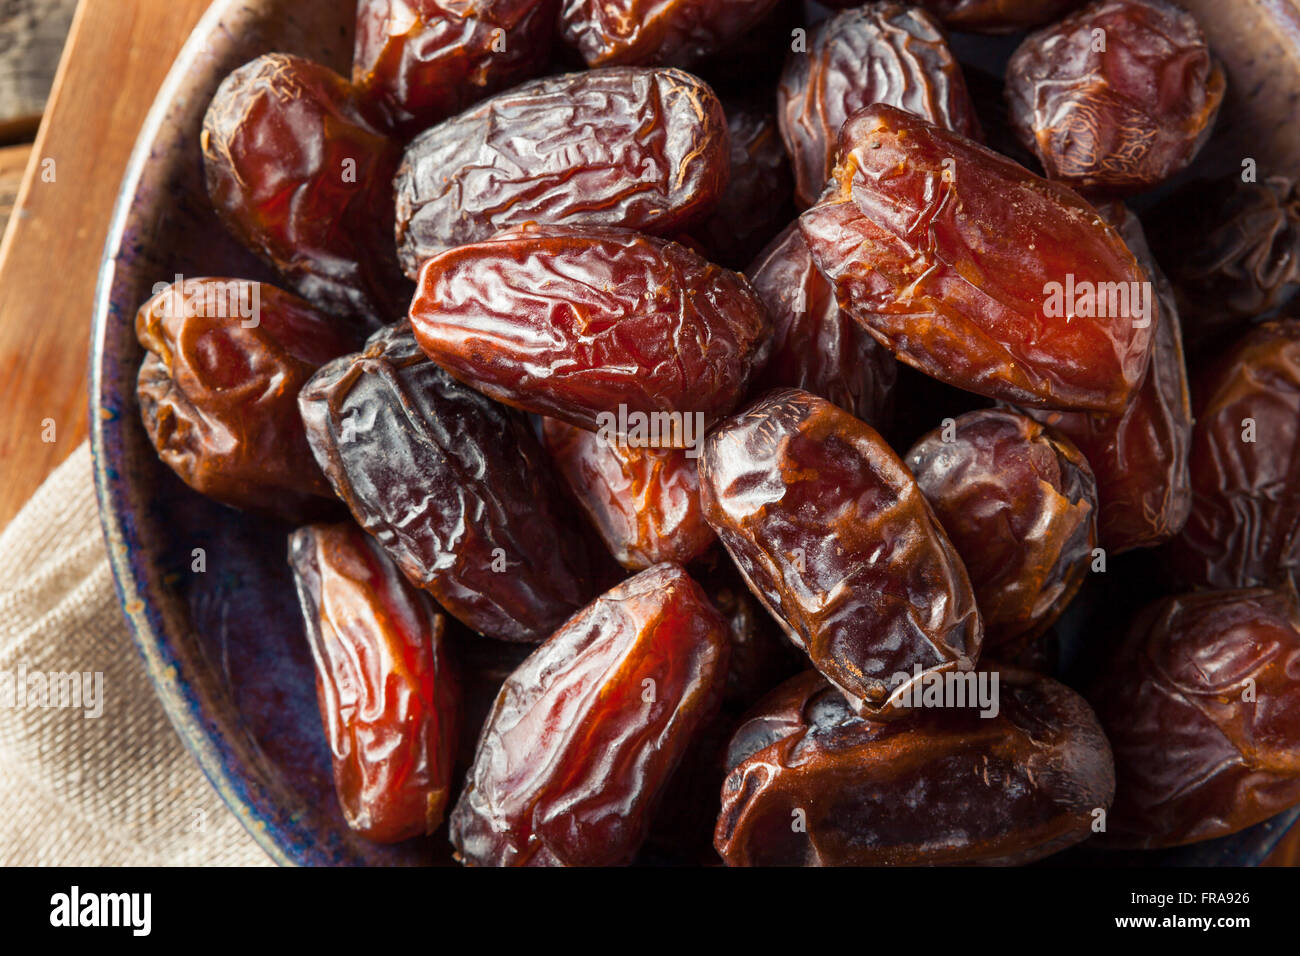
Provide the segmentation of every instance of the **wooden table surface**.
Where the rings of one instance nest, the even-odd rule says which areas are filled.
[[[81,0],[34,145],[0,148],[0,183],[13,181],[13,167],[27,163],[12,216],[0,246],[0,390],[0,528],[6,525],[44,478],[87,436],[87,370],[88,340],[99,260],[123,171],[142,121],[175,57],[209,0]],[[6,205],[5,188],[0,184],[0,209]],[[54,442],[44,440],[52,420]]]

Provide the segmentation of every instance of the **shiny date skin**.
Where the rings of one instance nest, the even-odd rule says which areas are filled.
[[[742,270],[794,216],[796,211],[792,200],[794,181],[774,115],[767,108],[751,103],[730,103],[726,104],[730,149],[730,173],[726,188],[709,217],[691,231],[691,235],[705,250],[710,260],[736,270]]]
[[[815,262],[835,287],[838,303],[902,361],[935,378],[991,398],[1036,407],[1121,413],[1146,374],[1154,324],[1130,304],[1127,315],[1095,316],[1097,299],[1084,293],[1117,282],[1139,303],[1145,276],[1119,234],[1073,191],[1035,176],[1011,160],[901,110],[879,103],[855,114],[844,124],[832,188],[798,220]]]
[[[1177,5],[1161,0],[1101,0],[1026,38],[1008,63],[1005,90],[1012,124],[1023,145],[1034,152],[1050,178],[1078,188],[1108,193],[1123,193],[1154,187],[1187,166],[1210,135],[1226,88],[1225,74],[1214,58],[1194,17]]]
[[[860,718],[819,674],[812,670],[788,680],[757,705],[732,738],[714,845],[728,866],[1014,865],[1033,862],[1089,837],[1096,812],[1109,806],[1116,790],[1112,755],[1096,718],[1083,699],[1052,679],[1004,668],[998,672],[998,713],[985,718],[977,706],[919,710],[898,721],[880,722]],[[800,810],[803,829],[791,826]]]
[[[757,257],[745,272],[773,322],[773,333],[769,358],[750,386],[754,397],[774,388],[799,388],[826,399],[878,429],[884,429],[891,416],[899,367],[892,354],[838,306],[832,287],[814,263],[797,224],[792,224]]]
[[[991,409],[963,414],[925,436],[903,457],[965,564],[984,623],[986,651],[1023,644],[1039,636],[1061,615],[1084,581],[1097,539],[1097,493],[1092,471],[1082,453],[1067,438],[1010,409]]]
[[[1196,180],[1176,190],[1143,217],[1156,256],[1169,272],[1190,350],[1212,344],[1220,335],[1243,331],[1247,321],[1288,304],[1300,288],[1300,187],[1291,177],[1271,175],[1247,184],[1237,172],[1213,181]]]
[[[1193,424],[1179,310],[1171,286],[1150,253],[1138,218],[1121,203],[1113,202],[1097,208],[1117,228],[1154,285],[1157,310],[1151,364],[1139,390],[1124,411],[1117,416],[1027,409],[1026,413],[1069,437],[1088,459],[1097,483],[1099,542],[1109,555],[1159,545],[1180,532],[1191,509],[1189,457]]]
[[[715,715],[726,677],[728,646],[726,626],[697,584],[676,564],[656,565],[613,588],[572,618],[526,660],[505,683],[481,734],[476,760],[450,819],[450,837],[461,861],[474,866],[598,866],[630,863],[644,839],[666,784],[694,736]]]
[[[374,335],[361,354],[346,356],[322,368],[299,394],[300,410],[314,457],[359,524],[377,538],[412,582],[430,592],[445,609],[474,631],[503,640],[537,643],[599,591],[603,569],[526,418],[461,385],[424,357],[408,330],[397,326]]]
[[[451,790],[459,701],[458,687],[450,669],[445,646],[447,620],[428,596],[411,585],[372,538],[351,522],[301,527],[289,537],[289,556],[315,666],[318,698],[333,762],[336,791],[348,826],[371,840],[388,843],[433,833],[442,821]]]
[[[1192,504],[1188,521],[1170,548],[1173,567],[1190,586],[1206,588],[1240,588],[1294,584],[1300,564],[1300,320],[1267,321],[1251,329],[1234,346],[1193,375],[1194,425],[1190,457]]]
[[[636,572],[665,561],[687,564],[706,553],[717,539],[701,513],[697,462],[685,449],[630,447],[549,417],[543,421],[544,445],[616,561],[625,568]]]
[[[730,159],[726,115],[707,84],[676,69],[614,68],[542,78],[498,95],[426,131],[407,147],[396,175],[396,241],[403,270],[414,280],[424,262],[446,249],[488,239],[502,229],[523,224],[615,226],[666,235],[686,230],[709,215],[727,186]]]
[[[392,131],[410,137],[490,94],[542,73],[548,64],[559,0],[472,0],[468,3],[451,0],[359,0],[352,80],[360,95],[379,104]]]
[[[1251,589],[1195,593],[1161,599],[1134,619],[1126,640],[1109,662],[1102,679],[1089,694],[1114,749],[1118,785],[1115,804],[1103,840],[1107,845],[1150,849],[1180,845],[1234,833],[1300,803],[1300,617],[1294,592]]]
[[[565,42],[576,50],[591,68],[618,64],[689,66],[740,38],[763,19],[780,0],[563,0],[560,17],[560,32]]]
[[[900,716],[900,700],[927,674],[941,674],[978,661],[984,632],[965,567],[909,471],[876,431],[838,407],[806,392],[789,389],[772,392],[716,426],[708,435],[700,462],[701,500],[705,516],[757,596],[799,647],[860,713],[888,720]]]
[[[313,464],[297,408],[298,391],[320,366],[354,349],[357,341],[349,332],[298,297],[267,284],[207,276],[168,286],[141,306],[135,319],[136,337],[147,352],[137,378],[137,396],[145,429],[159,456],[189,487],[221,503],[294,521],[322,515],[334,498],[327,480]],[[245,319],[240,305],[255,307]]]
[[[731,410],[743,396],[754,368],[765,360],[771,325],[765,311],[744,277],[708,262],[682,245],[616,228],[527,227],[445,253],[426,262],[409,316],[417,339],[431,359],[454,376],[500,402],[618,438],[634,427],[614,412],[623,406],[629,414],[677,416],[682,425],[661,445],[685,448],[698,437],[694,417],[701,414],[705,425]]]
[[[980,139],[981,133],[959,64],[949,49],[942,26],[926,11],[899,2],[870,3],[837,14],[813,27],[806,51],[789,52],[776,96],[781,133],[797,176],[797,198],[803,209],[817,202],[835,165],[838,132],[849,115],[876,102],[898,107],[971,138]]]
[[[409,298],[409,285],[401,280],[390,230],[393,213],[391,182],[400,158],[400,145],[377,130],[346,80],[325,67],[295,56],[269,53],[233,71],[220,85],[205,115],[201,141],[207,193],[219,218],[246,246],[279,271],[291,288],[318,308],[372,330],[397,319]]]

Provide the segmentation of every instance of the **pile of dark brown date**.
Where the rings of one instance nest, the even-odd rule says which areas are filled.
[[[243,280],[210,276],[169,288],[139,308],[139,406],[157,453],[191,488],[233,507],[294,524],[288,543],[339,799],[349,826],[377,842],[444,832],[465,865],[612,865],[646,861],[821,865],[1028,863],[1075,845],[1159,849],[1231,834],[1300,804],[1300,320],[1278,316],[1300,283],[1300,194],[1271,170],[1200,182],[1195,166],[1225,95],[1226,77],[1194,17],[1167,0],[935,0],[819,8],[778,0],[360,0],[352,77],[291,55],[266,54],[232,72],[214,95],[198,144],[216,216],[283,279],[257,288],[255,322],[209,307]],[[1001,79],[960,65],[949,32],[1022,35]],[[1067,608],[1086,637],[1068,674],[1055,653]]]

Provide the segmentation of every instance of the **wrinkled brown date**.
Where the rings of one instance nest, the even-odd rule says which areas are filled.
[[[1150,315],[1139,315],[1143,272],[1117,232],[1071,190],[1037,177],[1017,164],[962,137],[888,105],[875,105],[855,114],[843,126],[833,188],[798,220],[815,262],[836,288],[838,303],[903,361],[942,381],[992,398],[1037,407],[1122,412],[1147,371],[1153,329]]]
[[[1300,563],[1300,320],[1268,322],[1253,328],[1230,350],[1193,377],[1194,425],[1190,458],[1192,501],[1191,513],[1180,535],[1172,543],[1171,555],[1174,567],[1192,587],[1241,588],[1295,583]]]
[[[376,333],[361,354],[344,357],[322,368],[301,392],[298,401],[312,451],[338,495],[347,503],[358,523],[377,538],[411,581],[433,594],[441,606],[475,631],[504,640],[538,642],[597,593],[599,568],[548,461],[526,418],[463,386],[425,358],[407,329],[396,327]]]
[[[1046,857],[1090,836],[1095,811],[1109,806],[1116,788],[1110,747],[1086,701],[1064,686],[1043,676],[1005,669],[997,674],[997,714],[984,718],[978,706],[940,708],[915,712],[900,721],[880,722],[859,718],[817,672],[807,672],[782,684],[757,706],[731,740],[714,846],[730,866],[798,865],[835,866],[893,865],[1022,864]],[[991,690],[993,674],[970,673],[972,682],[982,676]],[[791,825],[798,814],[804,827]]]
[[[1287,303],[1300,288],[1300,189],[1294,179],[1272,175],[1258,182],[1243,183],[1238,173],[1217,180],[1193,182],[1174,192],[1143,218],[1156,256],[1166,268],[1173,283],[1190,349],[1206,345],[1218,334]]]
[[[1005,88],[1012,123],[1023,144],[1038,156],[1049,178],[1102,192],[1125,192],[1153,187],[1189,165],[1209,136],[1225,91],[1225,74],[1213,57],[1195,17],[1167,0],[1101,0],[1026,38],[1008,63]]]
[[[753,381],[750,393],[756,396],[772,388],[797,387],[826,399],[880,430],[886,426],[893,406],[893,392],[898,376],[898,365],[891,353],[839,308],[832,288],[814,263],[797,224],[793,224],[772,242],[745,271],[774,325],[769,359]]]
[[[1029,409],[1027,413],[1069,437],[1086,456],[1096,479],[1099,506],[1098,539],[1109,554],[1158,545],[1179,532],[1186,521],[1191,505],[1189,461],[1192,423],[1187,370],[1183,352],[1179,312],[1170,285],[1152,257],[1138,219],[1120,202],[1099,206],[1099,211],[1117,228],[1154,285],[1156,309],[1154,343],[1147,378],[1122,414],[1114,416]]]
[[[705,515],[754,592],[813,663],[847,697],[858,712],[891,719],[900,716],[900,700],[927,675],[942,674],[979,658],[983,630],[966,569],[905,465],[872,428],[831,403],[805,392],[790,389],[774,391],[721,423],[707,437],[700,463],[701,500]]]
[[[295,56],[268,53],[230,73],[219,87],[205,115],[201,142],[207,191],[216,214],[244,244],[277,269],[294,290],[320,309],[375,329],[401,316],[410,292],[398,271],[390,228],[393,212],[391,181],[400,158],[400,146],[373,128],[346,80],[325,67]]]
[[[391,128],[403,134],[415,134],[484,97],[544,71],[549,57],[559,3],[555,0],[359,0],[352,78],[361,95],[379,101]]]
[[[1253,589],[1192,594],[1162,599],[1137,616],[1123,645],[1090,695],[1114,749],[1117,779],[1116,801],[1103,839],[1111,845],[1150,848],[1173,846],[1234,833],[1300,802],[1300,634],[1300,613],[1293,592]]]
[[[739,38],[763,19],[780,0],[563,0],[560,18],[561,33],[565,41],[579,52],[589,67],[623,64],[657,64],[687,66]]]
[[[948,48],[943,30],[929,13],[898,2],[871,3],[836,14],[813,28],[806,50],[789,53],[776,97],[780,129],[795,170],[801,208],[817,202],[835,166],[837,135],[845,120],[857,110],[877,102],[896,106],[971,138],[980,138],[979,126],[959,64]]]
[[[481,735],[476,760],[450,819],[450,837],[462,861],[471,865],[554,866],[597,866],[629,863],[645,837],[663,789],[695,733],[716,713],[726,675],[728,648],[726,626],[696,583],[677,565],[661,563],[627,580],[578,613],[531,655],[505,683]]]
[[[745,392],[753,369],[765,360],[771,323],[745,277],[709,263],[683,245],[615,228],[524,227],[484,242],[448,251],[426,263],[409,316],[420,346],[439,366],[498,401],[631,442],[641,434],[661,447],[689,448],[699,440],[698,414],[705,425],[733,408]]]
[[[730,174],[726,188],[710,216],[690,233],[704,248],[710,260],[737,270],[743,269],[794,216],[796,211],[792,200],[794,181],[775,119],[768,109],[749,104],[735,105],[726,105],[730,145]]]
[[[1083,583],[1097,539],[1097,488],[1086,458],[1068,439],[1009,409],[991,409],[963,414],[923,437],[903,458],[965,564],[984,623],[986,650],[1025,643],[1038,636],[1058,618]]]
[[[682,449],[630,447],[549,417],[543,423],[545,444],[551,456],[616,561],[628,570],[641,570],[665,561],[686,564],[704,554],[716,539],[700,510],[697,460]]]
[[[162,460],[194,490],[230,506],[271,514],[293,521],[320,515],[333,496],[323,474],[313,465],[297,407],[297,392],[321,365],[354,349],[355,339],[296,296],[266,284],[226,278],[200,278],[169,286],[139,307],[135,324],[138,341],[147,351],[137,379],[137,395],[146,432]]]
[[[347,824],[369,839],[387,843],[432,833],[442,821],[449,796],[457,732],[458,689],[447,662],[444,646],[446,619],[428,596],[410,585],[373,539],[350,523],[301,527],[289,538],[289,554],[315,667],[321,713],[332,756],[336,790]]]
[[[501,229],[533,222],[545,225],[609,225],[662,234],[685,230],[708,215],[722,194],[730,175],[727,121],[717,96],[699,79],[674,69],[617,68],[543,78],[503,93],[427,131],[408,145],[395,179],[398,256],[407,275],[415,279],[424,261],[449,248],[488,239]]]

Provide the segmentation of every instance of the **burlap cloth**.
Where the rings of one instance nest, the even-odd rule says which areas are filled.
[[[175,733],[154,694],[119,607],[97,514],[88,444],[83,444],[54,472],[0,536],[0,673],[102,672],[104,705],[99,718],[86,718],[84,709],[0,706],[0,865],[270,865],[270,860],[225,807]]]

